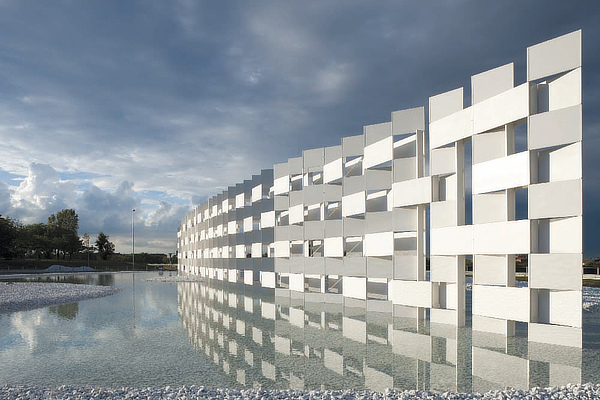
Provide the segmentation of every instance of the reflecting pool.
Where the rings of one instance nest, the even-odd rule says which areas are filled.
[[[81,302],[0,315],[0,384],[22,384],[55,385],[65,384],[106,386],[110,387],[133,386],[179,385],[203,382],[216,386],[229,386],[233,383],[214,365],[192,347],[181,326],[177,303],[177,284],[144,281],[159,274],[153,272],[43,277],[31,279],[55,282],[109,285],[122,289],[118,294],[102,298],[86,300]]]
[[[418,317],[418,310],[394,307],[389,302],[378,300],[360,301],[332,294],[290,292],[284,289],[265,289],[216,281],[168,283],[146,281],[159,273],[122,273],[43,278],[52,281],[109,285],[120,288],[121,292],[113,296],[34,310],[0,315],[0,384],[131,386],[188,385],[310,389],[331,388],[406,389],[424,389],[478,392],[510,386],[522,388],[584,382],[600,382],[600,317],[584,311],[583,348],[529,342],[526,324],[516,324],[516,336],[507,338],[444,325],[433,325]]]
[[[245,386],[304,389],[366,388],[380,391],[390,387],[401,389],[429,389],[443,391],[480,392],[507,387],[526,388],[534,386],[550,386],[591,381],[597,382],[598,344],[596,334],[585,335],[586,348],[528,342],[527,324],[517,324],[515,337],[471,331],[470,327],[460,328],[439,324],[430,324],[418,315],[421,310],[395,306],[389,302],[377,300],[355,300],[334,294],[300,293],[283,289],[268,289],[235,285],[215,281],[211,285],[203,284],[178,286],[180,312],[185,330],[194,346],[230,377]],[[586,312],[586,326],[598,332],[597,318]],[[467,297],[467,315],[471,311]]]

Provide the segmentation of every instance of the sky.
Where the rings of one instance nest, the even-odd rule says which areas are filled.
[[[428,97],[463,86],[470,99],[470,76],[514,61],[516,85],[525,81],[526,47],[578,29],[583,29],[584,257],[600,256],[600,167],[600,113],[600,1],[379,1],[141,1],[0,0],[0,213],[25,223],[46,222],[49,215],[65,208],[74,208],[80,217],[80,234],[87,233],[94,238],[102,230],[123,254],[131,251],[132,211],[135,207],[135,252],[175,253],[177,228],[184,215],[207,198],[273,165],[301,155],[302,150],[339,144],[342,136],[361,134],[363,126],[390,120],[391,111],[427,105]]]

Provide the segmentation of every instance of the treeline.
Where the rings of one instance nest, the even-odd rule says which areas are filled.
[[[55,259],[72,259],[78,255],[90,252],[99,254],[105,260],[110,258],[115,253],[115,246],[104,233],[100,232],[94,244],[90,243],[90,238],[87,233],[82,237],[78,236],[79,218],[74,209],[65,209],[49,216],[47,224],[39,223],[26,225],[5,216],[0,215],[0,257],[7,259],[20,258]]]

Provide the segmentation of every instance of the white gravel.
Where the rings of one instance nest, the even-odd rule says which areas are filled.
[[[335,390],[313,391],[249,389],[245,390],[216,388],[212,389],[203,386],[163,387],[107,389],[92,387],[62,386],[55,388],[48,388],[33,386],[0,386],[0,398],[7,400],[26,399],[74,399],[204,399],[215,399],[240,400],[244,399],[263,400],[287,399],[304,400],[358,400],[459,399],[592,399],[600,397],[600,384],[583,384],[525,390],[511,389],[492,391],[482,394],[477,393],[471,394],[444,392],[444,393],[422,390],[411,390],[403,391],[387,389],[384,393],[360,390]]]
[[[0,313],[5,313],[28,310],[54,305],[77,302],[82,300],[94,298],[103,297],[116,293],[120,290],[112,287],[80,284],[58,283],[26,282],[0,282]]]
[[[183,276],[160,276],[152,278],[146,279],[147,282],[166,282],[170,283],[177,282],[201,282],[202,278],[198,276],[192,275],[187,275]]]

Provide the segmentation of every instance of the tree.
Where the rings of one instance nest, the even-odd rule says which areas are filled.
[[[101,232],[98,235],[96,242],[96,247],[103,260],[107,259],[115,252],[115,247],[113,243],[109,241],[109,236]]]
[[[0,257],[12,258],[15,253],[15,247],[18,235],[18,224],[9,217],[2,217],[0,214]]]
[[[78,224],[78,216],[74,209],[63,209],[56,214],[52,214],[48,219],[48,237],[56,251],[57,259],[62,251],[63,259],[68,254],[71,259],[72,255],[80,250],[82,246],[81,241],[77,233],[79,227]]]
[[[50,258],[54,247],[47,235],[48,228],[46,224],[40,223],[25,225],[21,230],[21,246],[25,255],[33,256],[39,259],[43,257]]]

